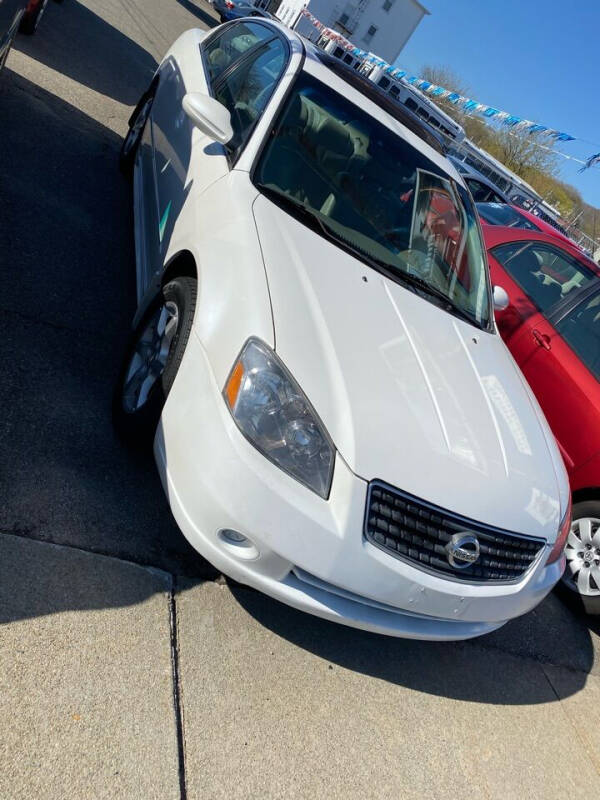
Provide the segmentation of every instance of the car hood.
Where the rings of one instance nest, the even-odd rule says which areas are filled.
[[[340,454],[354,472],[367,481],[377,478],[458,514],[512,531],[554,539],[566,499],[566,475],[549,429],[518,368],[498,335],[486,333],[447,313],[433,304],[375,271],[318,235],[260,194],[253,207],[271,295],[277,353],[301,385],[327,429]]]

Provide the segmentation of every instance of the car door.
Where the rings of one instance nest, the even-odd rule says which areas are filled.
[[[524,332],[527,347],[521,347],[520,367],[539,401],[562,451],[569,472],[583,464],[600,450],[600,393],[598,385],[600,378],[600,281],[595,281],[588,289],[578,292],[574,302],[564,305],[547,318],[541,315],[530,339]]]
[[[148,281],[162,270],[176,219],[193,184],[196,196],[228,172],[250,135],[256,121],[280,78],[287,60],[287,45],[274,28],[259,22],[233,22],[202,43],[197,74],[187,78],[186,85],[174,59],[167,60],[161,67],[159,85],[152,108],[151,125],[154,165],[153,171],[156,189],[156,213],[154,222],[152,255],[148,265]],[[222,146],[194,127],[182,108],[183,96],[189,92],[203,92],[207,91],[231,111],[234,138],[229,146]]]
[[[506,290],[509,300],[509,304],[505,310],[495,312],[495,318],[501,336],[511,349],[513,345],[512,339],[520,330],[522,325],[531,317],[537,313],[537,308],[513,275],[512,258],[518,259],[521,248],[525,248],[527,243],[517,242],[509,245],[503,245],[489,251],[488,255],[492,284],[500,286]]]
[[[554,312],[556,307],[567,300],[571,294],[584,288],[595,278],[595,274],[589,267],[559,246],[536,240],[521,240],[495,246],[490,252],[490,265],[493,282],[503,286],[509,295],[509,305],[505,310],[496,313],[496,320],[500,332],[518,363],[522,362],[534,345],[543,345],[545,340],[541,334],[542,321]]]
[[[492,250],[493,257],[502,267],[508,280],[499,280],[507,290],[514,313],[508,317],[508,336],[505,336],[506,322],[502,323],[504,312],[498,312],[497,319],[500,331],[540,403],[556,437],[569,470],[598,450],[598,443],[586,430],[596,430],[599,409],[593,407],[589,400],[590,388],[590,369],[583,364],[565,340],[565,330],[573,343],[578,332],[584,336],[583,329],[576,326],[575,322],[590,294],[597,299],[600,282],[597,276],[584,264],[562,249],[542,242],[521,242],[498,246]],[[586,358],[594,369],[591,353],[584,349]]]

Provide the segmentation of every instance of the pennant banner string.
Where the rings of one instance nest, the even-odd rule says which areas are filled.
[[[482,103],[437,85],[390,64],[372,53],[363,50],[354,45],[339,33],[328,28],[305,8],[300,12],[321,34],[334,41],[359,59],[382,70],[392,78],[412,85],[427,95],[445,100],[471,115],[478,114],[521,133],[538,134],[558,142],[568,142],[578,140],[574,136]],[[584,165],[581,171],[600,163],[600,152],[583,161],[570,156],[566,157]]]

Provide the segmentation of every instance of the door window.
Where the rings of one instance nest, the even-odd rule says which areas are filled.
[[[585,301],[570,312],[555,326],[557,330],[571,348],[595,377],[600,381],[600,294],[596,293],[592,298]]]
[[[202,47],[208,83],[214,85],[215,81],[233,64],[253,47],[274,37],[274,31],[266,26],[250,22],[240,22],[229,26],[215,36],[211,37]]]
[[[489,188],[476,179],[468,178],[466,181],[469,189],[476,203],[483,202],[488,202],[490,192]]]
[[[523,290],[539,310],[544,313],[572,291],[588,284],[594,277],[594,273],[575,258],[562,250],[541,242],[527,242],[519,241],[497,247],[492,250],[494,256],[502,266]]]
[[[276,37],[243,60],[216,85],[215,98],[229,109],[234,136],[227,147],[234,159],[246,143],[256,123],[272,94],[284,70],[287,58],[287,52],[282,40]]]

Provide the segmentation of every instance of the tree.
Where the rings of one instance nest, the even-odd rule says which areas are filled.
[[[558,169],[558,156],[552,152],[548,145],[548,140],[542,138],[540,134],[521,132],[510,128],[495,126],[490,126],[491,140],[488,148],[490,153],[508,168],[527,181],[533,173],[538,171],[550,176],[554,176]]]

